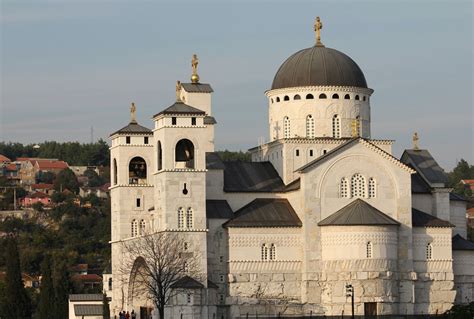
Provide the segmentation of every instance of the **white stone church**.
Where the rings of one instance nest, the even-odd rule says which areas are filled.
[[[351,314],[351,298],[347,296],[346,285],[352,285],[354,292],[354,308],[356,315],[423,314],[443,313],[457,303],[474,301],[474,244],[466,240],[466,202],[448,189],[446,174],[427,150],[418,148],[416,136],[413,149],[405,150],[400,159],[392,154],[393,140],[378,139],[371,135],[371,89],[358,65],[346,54],[322,45],[319,35],[321,25],[318,18],[316,45],[293,53],[277,70],[270,88],[267,92],[269,141],[250,149],[252,162],[223,162],[214,149],[214,128],[218,121],[212,116],[212,85],[200,82],[196,72],[197,60],[193,58],[193,74],[191,83],[177,83],[177,101],[160,102],[170,106],[153,114],[153,128],[138,125],[133,106],[131,123],[111,135],[112,261],[111,274],[104,275],[104,286],[112,300],[111,314],[134,309],[140,318],[148,318],[152,302],[130,295],[128,287],[121,286],[118,270],[124,256],[122,244],[152,232],[178,232],[183,234],[183,243],[205,256],[202,270],[207,280],[188,279],[186,297],[173,299],[166,311],[166,318],[244,318],[288,316],[337,316]],[[157,318],[156,311],[151,311],[152,317]]]

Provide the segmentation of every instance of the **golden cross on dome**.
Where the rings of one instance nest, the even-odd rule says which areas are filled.
[[[131,105],[130,109],[131,121],[129,122],[133,123],[136,123],[136,107],[134,102],[132,102]]]
[[[197,55],[195,54],[193,54],[192,61],[191,60],[192,70],[192,74],[191,79],[192,83],[196,83],[195,84],[199,82],[199,77],[197,73],[197,69],[199,61]]]
[[[316,33],[316,45],[319,46],[323,46],[322,42],[321,41],[321,30],[323,26],[322,21],[321,23],[320,17],[316,17],[316,20],[314,24],[314,30]]]

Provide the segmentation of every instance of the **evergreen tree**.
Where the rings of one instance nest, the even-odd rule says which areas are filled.
[[[31,303],[22,281],[19,254],[16,239],[12,236],[7,237],[5,240],[5,253],[4,257],[6,262],[6,273],[4,295],[2,302],[2,314],[4,318],[31,318]]]
[[[56,255],[54,259],[54,267],[52,272],[52,276],[54,289],[54,305],[52,313],[49,318],[54,319],[62,319],[68,317],[68,299],[70,290],[70,286],[69,275],[67,267],[65,260],[66,260],[65,256]]]
[[[79,192],[79,183],[74,173],[71,169],[67,168],[59,172],[56,177],[53,184],[54,184],[54,189],[57,191],[63,191],[67,189],[72,192],[76,194]]]
[[[49,319],[51,314],[51,310],[53,306],[54,291],[51,270],[51,266],[50,259],[46,256],[43,260],[41,267],[41,273],[42,275],[40,292],[39,299],[38,310],[37,308],[38,319]]]
[[[109,302],[106,294],[104,291],[103,296],[103,319],[110,319],[110,313]]]

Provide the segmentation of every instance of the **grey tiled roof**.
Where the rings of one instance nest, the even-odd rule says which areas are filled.
[[[455,227],[454,225],[447,221],[438,218],[430,214],[421,211],[414,208],[412,208],[412,226],[415,227]]]
[[[103,299],[103,295],[101,294],[70,294],[69,297],[70,301],[102,301]]]
[[[474,243],[470,241],[465,239],[461,236],[458,234],[452,238],[452,249],[455,250],[469,250],[474,251]]]
[[[187,92],[194,93],[212,93],[213,91],[212,87],[208,84],[200,83],[181,83],[182,88]]]
[[[74,310],[75,316],[102,316],[103,314],[103,305],[94,305],[89,304],[85,305],[74,305]]]
[[[199,282],[196,280],[188,276],[185,276],[183,277],[173,284],[172,283],[171,288],[194,289],[197,289],[204,288],[204,285]]]
[[[225,168],[224,164],[221,159],[218,153],[216,152],[206,152],[206,169],[223,169]]]
[[[205,116],[204,119],[204,124],[207,125],[212,125],[217,124],[217,122],[213,116]]]
[[[418,150],[410,149],[403,152],[401,159],[402,162],[413,167],[430,186],[440,186],[444,187],[448,180],[446,174],[442,168],[438,164],[432,156],[427,150]]]
[[[257,198],[234,213],[235,217],[222,225],[225,227],[301,227],[302,223],[298,216],[287,199],[263,198]]]
[[[352,202],[318,223],[319,226],[339,226],[362,225],[400,225],[400,223],[377,209],[361,199],[357,199]]]
[[[283,182],[278,173],[270,162],[254,162],[231,161],[227,162],[224,162],[225,167],[224,174],[224,192],[289,192],[300,188],[299,180],[286,185]]]
[[[234,214],[227,201],[225,200],[206,200],[206,216],[207,218],[218,219],[228,219],[232,218]]]
[[[203,115],[206,113],[205,112],[194,107],[187,105],[180,101],[176,101],[175,103],[164,110],[154,115],[153,118],[159,116],[157,115],[166,114],[190,114]]]
[[[430,187],[418,173],[411,175],[411,189],[412,193],[422,193],[426,194],[427,193],[431,193],[431,189]]]
[[[151,130],[143,126],[142,126],[135,122],[130,122],[128,125],[113,133],[109,135],[112,136],[116,134],[134,134],[147,135],[151,135],[153,134]]]

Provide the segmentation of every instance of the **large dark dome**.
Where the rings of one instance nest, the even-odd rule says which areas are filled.
[[[275,89],[304,86],[347,86],[367,88],[366,80],[362,71],[356,63],[348,56],[343,53],[333,49],[322,46],[314,46],[314,47],[303,49],[290,56],[281,66],[277,72],[274,78],[271,89]]]

